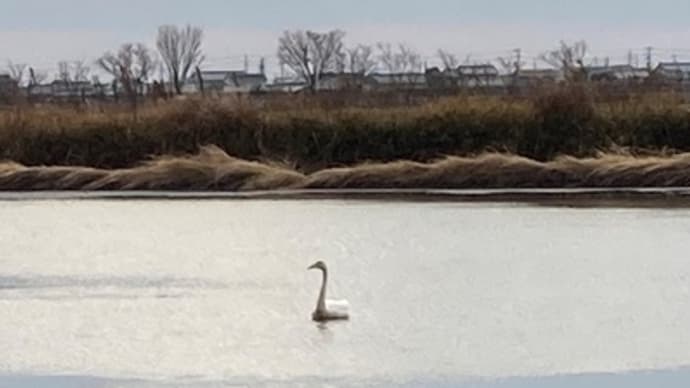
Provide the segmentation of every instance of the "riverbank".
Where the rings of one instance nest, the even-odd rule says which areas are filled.
[[[503,152],[541,161],[553,160],[560,155],[570,155],[580,158],[596,156],[597,152],[621,149],[653,153],[690,152],[690,112],[683,97],[669,93],[655,93],[609,97],[584,85],[540,90],[527,97],[466,95],[432,98],[406,103],[382,103],[386,98],[361,94],[346,99],[339,95],[296,96],[190,99],[147,103],[134,110],[126,106],[20,106],[0,109],[0,159],[32,166],[85,166],[100,169],[132,168],[153,155],[181,155],[197,152],[203,144],[214,144],[236,157],[253,161],[278,160],[307,174],[332,167],[357,165],[367,161],[388,162],[407,160],[430,162],[448,155],[476,155],[488,152]]]

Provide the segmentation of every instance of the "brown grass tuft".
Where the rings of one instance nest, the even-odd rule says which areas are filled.
[[[658,156],[636,156],[621,154],[602,154],[588,158],[564,156],[545,162],[505,153],[484,153],[474,157],[450,156],[427,163],[411,161],[397,161],[386,163],[363,163],[347,167],[325,169],[306,175],[279,163],[262,163],[231,157],[217,146],[205,146],[199,153],[180,156],[161,156],[131,168],[106,170],[83,167],[59,166],[48,167],[42,166],[29,167],[13,162],[0,163],[0,190],[22,191],[37,190],[155,190],[188,191],[247,191],[289,189],[323,189],[440,188],[452,189],[511,188],[652,187],[677,187],[690,186],[690,153]]]

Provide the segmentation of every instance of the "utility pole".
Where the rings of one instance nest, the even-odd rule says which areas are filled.
[[[515,65],[515,73],[518,74],[520,73],[522,66],[522,50],[519,48],[518,48],[514,50],[516,60]]]
[[[629,50],[628,52],[627,59],[628,65],[631,66],[633,65],[633,54],[632,50]]]
[[[265,59],[263,56],[260,60],[259,69],[260,74],[264,75],[265,77],[266,72],[265,63]]]
[[[248,57],[245,53],[244,58],[244,70],[246,74],[249,70],[249,62]]]
[[[650,46],[649,46],[645,48],[646,54],[646,60],[647,68],[650,72],[652,69],[652,52],[653,48]]]

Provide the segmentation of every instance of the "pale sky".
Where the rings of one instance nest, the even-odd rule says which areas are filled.
[[[270,72],[275,72],[275,55],[278,35],[285,29],[300,28],[320,30],[339,28],[347,31],[347,43],[403,42],[421,52],[432,66],[435,61],[434,52],[441,47],[464,59],[469,55],[471,61],[495,60],[499,56],[507,56],[512,49],[522,48],[529,67],[540,53],[558,44],[559,40],[587,40],[592,57],[610,57],[611,62],[626,62],[630,49],[641,62],[644,46],[654,46],[655,59],[690,59],[690,1],[686,0],[470,0],[348,0],[85,0],[2,0],[0,6],[0,72],[8,59],[18,63],[28,63],[38,69],[54,73],[58,60],[84,60],[90,63],[107,49],[115,49],[123,42],[144,42],[153,47],[157,25],[193,23],[205,29],[206,68],[242,68],[246,53],[253,69],[261,56],[266,57]]]

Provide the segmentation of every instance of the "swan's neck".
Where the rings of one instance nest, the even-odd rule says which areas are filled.
[[[322,284],[320,292],[317,303],[317,311],[326,311],[326,302],[325,304],[326,296],[326,290],[328,277],[327,270],[323,268],[322,273]]]

